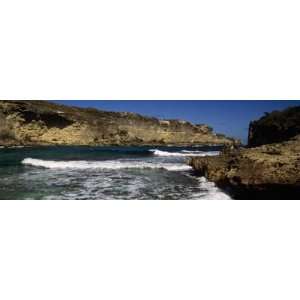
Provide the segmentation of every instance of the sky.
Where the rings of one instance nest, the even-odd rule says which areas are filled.
[[[241,139],[243,143],[247,143],[248,127],[251,120],[259,119],[266,112],[270,112],[274,110],[281,110],[288,107],[300,105],[300,101],[275,100],[261,101],[253,101],[237,100],[233,101],[225,100],[227,101],[207,100],[196,101],[184,100],[179,101],[171,100],[128,100],[124,101],[114,100],[58,100],[53,102],[68,105],[82,107],[93,107],[102,110],[122,112],[132,112],[164,119],[181,119],[189,121],[195,124],[199,124],[204,123],[212,127],[216,133],[222,133],[232,137]]]

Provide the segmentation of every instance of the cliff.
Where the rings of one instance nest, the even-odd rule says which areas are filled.
[[[300,106],[289,108],[283,111],[274,111],[271,113],[265,113],[265,116],[255,121],[251,122],[249,126],[248,141],[248,145],[251,147],[259,146],[265,144],[275,143],[285,141],[295,136],[300,133]]]
[[[226,190],[236,199],[300,199],[300,135],[295,135],[299,130],[299,107],[295,107],[279,112],[274,112],[261,118],[260,120],[250,123],[249,134],[249,148],[234,149],[234,147],[225,148],[222,154],[216,157],[198,157],[192,158],[189,162],[199,176],[204,176],[209,180],[215,182],[217,186]],[[255,145],[261,145],[257,147],[252,147]]]
[[[132,113],[123,113],[103,111],[91,108],[82,108],[66,106],[44,101],[8,101],[2,100],[0,103],[0,144],[5,145],[47,145],[51,144],[62,145],[185,145],[208,144],[227,144],[238,143],[238,141],[214,133],[210,127],[206,125],[195,125],[185,121],[179,120],[161,120]]]

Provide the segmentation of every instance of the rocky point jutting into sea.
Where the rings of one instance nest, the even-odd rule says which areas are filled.
[[[66,106],[53,103],[46,101],[6,101],[0,101],[0,145],[8,146],[17,145],[88,145],[92,146],[99,145],[217,145],[239,143],[239,141],[227,137],[221,134],[217,134],[213,132],[212,128],[204,124],[195,125],[183,120],[160,120],[156,118],[148,117],[133,113],[123,113],[103,111],[92,108],[82,108]]]
[[[300,199],[300,107],[292,107],[280,112],[276,111],[267,114],[259,120],[251,122],[249,127],[248,148],[235,149],[235,147],[226,147],[221,155],[213,157],[192,157],[189,162],[199,176],[204,176],[209,180],[215,182],[217,186],[226,190],[232,194],[235,199]]]

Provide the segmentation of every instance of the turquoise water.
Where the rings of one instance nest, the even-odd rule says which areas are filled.
[[[217,155],[220,148],[216,147],[131,147],[61,147],[51,146],[47,147],[41,147],[6,149],[0,149],[0,199],[125,199],[231,199],[227,195],[205,180],[194,175],[193,170],[185,163],[189,156]]]

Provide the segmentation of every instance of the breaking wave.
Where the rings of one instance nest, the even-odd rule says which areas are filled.
[[[164,169],[170,171],[187,171],[193,168],[183,163],[157,163],[138,161],[122,161],[118,160],[96,161],[60,161],[46,160],[30,158],[25,158],[22,162],[22,164],[51,169],[110,169],[114,170],[119,169]]]
[[[200,156],[214,156],[219,155],[220,152],[218,151],[206,151],[208,152],[202,151],[193,151],[183,150],[179,152],[172,152],[164,151],[156,149],[152,149],[148,151],[152,152],[155,156],[172,156],[181,157]]]
[[[205,192],[199,198],[199,199],[206,200],[228,200],[232,199],[229,195],[218,188],[215,184],[215,183],[209,181],[204,177],[203,177],[198,178],[198,179],[201,190],[202,188]]]

